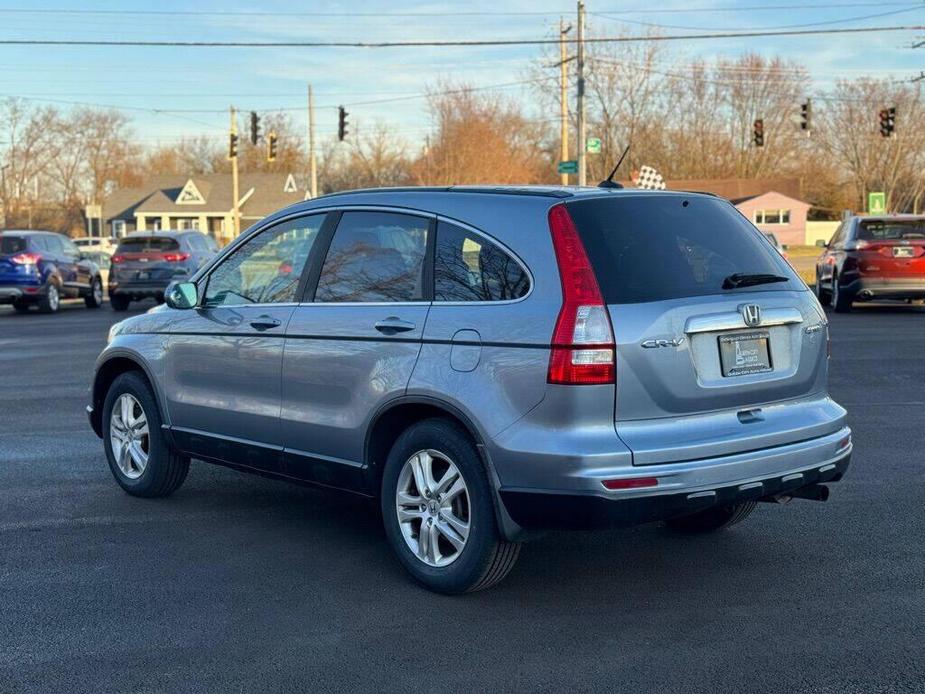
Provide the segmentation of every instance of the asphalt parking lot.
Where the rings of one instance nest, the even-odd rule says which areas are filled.
[[[826,504],[798,500],[785,507],[763,505],[740,527],[708,538],[678,537],[656,526],[600,533],[552,534],[527,545],[509,579],[491,591],[458,598],[435,596],[411,584],[390,554],[373,508],[363,501],[195,463],[184,487],[170,499],[149,501],[128,497],[117,487],[83,412],[93,361],[104,345],[109,324],[125,315],[74,304],[53,316],[19,316],[0,306],[0,691],[451,691],[784,692],[923,692],[925,683],[925,306],[865,306],[848,315],[832,315],[831,392],[849,411],[856,446],[852,467]]]

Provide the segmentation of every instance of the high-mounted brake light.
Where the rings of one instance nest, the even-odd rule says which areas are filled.
[[[549,210],[549,225],[560,276],[563,300],[553,333],[547,381],[553,384],[578,385],[615,384],[615,343],[609,315],[592,268],[574,223],[564,205],[557,205]]]
[[[40,254],[36,253],[22,252],[10,257],[10,261],[15,264],[24,265],[36,265],[41,261],[42,257]]]

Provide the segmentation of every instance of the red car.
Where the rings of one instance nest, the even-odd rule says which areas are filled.
[[[925,216],[902,215],[875,217],[850,217],[839,226],[816,265],[816,294],[823,305],[830,303],[837,312],[850,311],[853,302],[885,299],[910,301],[925,299]]]

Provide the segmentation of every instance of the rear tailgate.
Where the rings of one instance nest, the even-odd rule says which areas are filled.
[[[596,273],[611,315],[617,346],[616,429],[640,465],[713,457],[791,443],[832,433],[843,425],[843,410],[825,396],[827,357],[825,320],[815,300],[786,262],[729,203],[712,197],[674,193],[624,193],[612,197],[577,201],[568,205]],[[723,289],[724,279],[735,274],[779,276],[782,281]]]
[[[124,240],[119,246],[111,260],[113,273],[116,279],[122,282],[136,282],[140,283],[155,282],[168,282],[172,280],[178,267],[177,262],[183,258],[178,240],[166,237],[138,237]]]

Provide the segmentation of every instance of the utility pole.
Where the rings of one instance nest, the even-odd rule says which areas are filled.
[[[310,194],[312,199],[317,198],[317,172],[315,148],[315,130],[314,109],[313,92],[312,85],[308,84],[308,137],[309,157],[310,179]]]
[[[586,171],[586,139],[585,106],[584,51],[584,22],[585,8],[583,0],[578,0],[577,7],[578,14],[577,21],[577,82],[578,158],[578,186],[585,186],[587,182]]]
[[[231,158],[232,164],[233,212],[233,229],[234,239],[240,235],[239,183],[238,164],[238,154],[236,146],[235,150]],[[238,134],[237,125],[236,110],[234,106],[230,106],[230,132],[233,140]]]
[[[560,18],[560,36],[559,40],[560,54],[560,162],[569,160],[568,124],[567,77],[567,48],[565,40],[566,33],[572,28],[566,27],[564,19]],[[560,175],[562,185],[569,185],[569,176],[566,172]]]

